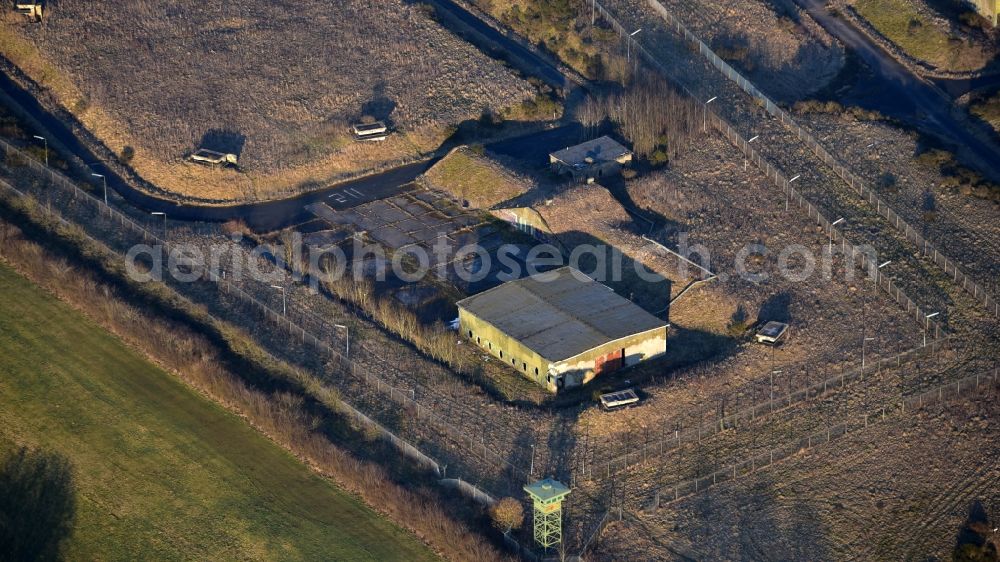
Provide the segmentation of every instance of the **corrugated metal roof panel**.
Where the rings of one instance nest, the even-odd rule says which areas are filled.
[[[666,323],[582,273],[568,266],[559,269],[504,284],[459,302],[458,306],[500,330],[550,361],[564,360],[609,342],[639,333],[666,326]]]

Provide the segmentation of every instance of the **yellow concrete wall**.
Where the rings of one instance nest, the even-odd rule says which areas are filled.
[[[547,377],[550,367],[550,362],[490,324],[459,308],[460,333],[465,338],[499,360],[505,362],[508,367],[515,368],[523,376],[539,384],[548,388]],[[550,391],[555,391],[555,386],[551,385]],[[471,330],[472,336],[468,335]]]
[[[667,326],[637,334],[596,347],[568,360],[552,363],[487,322],[459,308],[460,333],[464,338],[516,370],[522,375],[553,392],[558,390],[555,377],[562,376],[565,381],[565,389],[589,383],[595,376],[595,363],[598,358],[621,349],[625,349],[625,367],[662,355],[666,351],[667,337]],[[547,380],[550,373],[554,376],[552,381]]]
[[[595,378],[595,363],[598,358],[622,349],[625,349],[625,366],[632,366],[642,361],[658,357],[666,352],[668,327],[664,327],[637,334],[599,346],[575,357],[553,364],[553,371],[567,378],[566,386],[570,387],[588,383]]]

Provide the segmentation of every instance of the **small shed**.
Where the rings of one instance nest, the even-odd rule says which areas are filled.
[[[634,154],[624,146],[608,136],[604,136],[550,154],[550,164],[553,171],[561,175],[571,175],[575,181],[580,181],[620,173],[621,167],[632,161]]]

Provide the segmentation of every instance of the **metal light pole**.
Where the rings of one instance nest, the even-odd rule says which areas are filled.
[[[886,266],[892,263],[891,259],[877,266],[876,271],[876,276],[875,280],[876,288],[878,288],[879,281],[880,277],[880,270]]]
[[[534,478],[533,477],[534,457],[535,448],[534,444],[530,444],[531,450],[531,458],[529,472],[529,481]]]
[[[799,179],[800,179],[801,175],[796,175],[788,181],[788,188],[786,188],[786,193],[785,210],[788,211],[789,209],[790,189],[790,185]]]
[[[717,99],[717,96],[714,96],[708,100],[704,103],[703,124],[703,133],[707,133],[707,111],[708,105]]]
[[[49,168],[49,153],[47,141],[45,137],[37,135],[32,136],[36,139],[43,141],[44,145],[45,165]]]
[[[753,142],[757,140],[759,137],[759,135],[755,135],[747,141],[748,145]],[[745,152],[745,163],[744,170],[747,171],[748,167],[748,156]]]
[[[167,217],[165,212],[151,212],[151,215],[158,216],[163,216],[164,239],[165,241],[167,237]]]
[[[861,377],[863,380],[866,363],[865,361],[866,355],[865,353],[866,349],[866,341],[873,341],[876,339],[873,337],[863,337],[862,356]]]
[[[627,62],[630,62],[630,46],[633,39],[630,39],[642,31],[640,27],[633,32],[628,35],[626,39],[627,45]]]
[[[866,313],[866,291],[862,290],[863,301],[862,312],[862,335],[863,339],[862,354],[862,361],[861,376],[864,377],[865,359],[865,342],[867,341],[874,340],[874,338],[867,338],[866,335],[867,328]],[[889,261],[884,262],[876,267],[876,275],[875,279],[876,293],[878,288],[879,271],[893,262],[890,259]]]
[[[940,314],[940,312],[936,312],[925,315],[925,323],[923,333],[923,347],[926,347],[927,343],[927,331],[929,324],[929,319],[936,316]]]
[[[348,326],[339,324],[335,324],[334,327],[345,330],[346,338],[345,353],[345,357],[349,362],[350,346],[350,332]]]
[[[842,217],[836,220],[830,224],[829,233],[829,250],[832,257],[832,235],[833,227],[838,224],[844,221],[846,219]]]
[[[285,288],[281,286],[271,285],[271,287],[280,291],[282,296],[282,316],[286,316],[287,314],[286,301]]]
[[[106,176],[101,174],[94,173],[90,174],[94,177],[101,178],[103,183],[104,197],[104,201],[106,206],[108,206],[108,202],[107,185]]]

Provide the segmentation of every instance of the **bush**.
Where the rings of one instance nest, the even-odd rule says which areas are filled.
[[[740,304],[733,313],[726,327],[727,332],[731,337],[740,338],[747,334],[749,327],[749,322],[748,315],[744,306]]]
[[[121,163],[125,164],[129,164],[133,159],[135,155],[135,151],[133,147],[129,146],[125,146],[122,150],[120,155],[120,159]]]
[[[522,525],[524,520],[524,511],[520,502],[513,498],[507,497],[500,500],[491,507],[489,511],[494,526],[505,534],[515,529],[519,529]]]
[[[876,184],[879,189],[890,191],[898,191],[898,186],[897,179],[895,175],[889,172],[883,172],[879,177]]]

